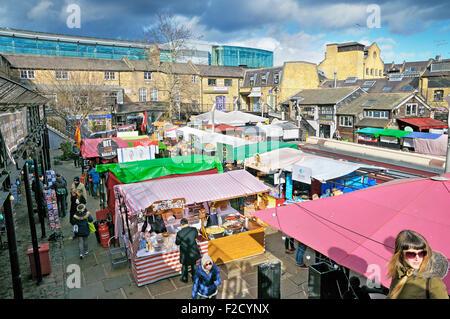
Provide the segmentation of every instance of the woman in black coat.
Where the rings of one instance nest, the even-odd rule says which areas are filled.
[[[198,235],[198,230],[194,227],[190,227],[186,218],[182,218],[180,222],[181,226],[181,230],[177,232],[175,244],[180,246],[180,262],[182,265],[182,276],[181,281],[186,283],[188,280],[188,268],[190,265],[191,269],[192,280],[194,281],[195,267],[197,260],[201,258],[200,250],[197,244],[196,239]]]
[[[73,217],[77,210],[77,206],[80,204],[85,204],[86,206],[86,200],[80,193],[77,189],[73,189],[71,190],[70,205],[70,219],[71,221]]]
[[[75,235],[79,241],[79,245],[80,259],[83,259],[83,256],[88,254],[88,237],[90,233],[90,228],[89,230],[88,222],[93,222],[93,219],[89,212],[84,204],[79,204],[76,212],[71,220],[71,224],[75,226],[76,225],[78,229]]]

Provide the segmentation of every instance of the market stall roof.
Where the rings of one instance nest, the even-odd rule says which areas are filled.
[[[189,127],[183,127],[176,130],[183,133],[185,139],[189,141],[189,135],[193,135],[197,137],[202,144],[207,143],[211,144],[216,145],[217,142],[233,145],[235,147],[245,145],[251,143],[244,139],[237,137],[206,131],[196,129]]]
[[[347,175],[359,169],[368,169],[372,171],[383,171],[387,169],[376,166],[333,159],[305,154],[299,161],[284,169],[293,173],[293,178],[302,182],[310,184],[311,182],[311,177],[323,183],[327,181]]]
[[[425,118],[398,118],[397,121],[400,121],[416,127],[421,130],[424,129],[434,129],[447,128],[448,124],[444,122],[431,118],[427,118],[423,117]]]
[[[119,193],[124,199],[129,214],[133,215],[144,210],[156,201],[167,200],[178,198],[184,198],[187,205],[209,201],[217,201],[252,195],[269,191],[269,187],[245,170],[236,170],[221,174],[214,174],[173,178],[156,180],[138,183],[124,184],[114,186],[115,194]]]
[[[262,130],[265,132],[266,137],[282,137],[283,135],[283,128],[274,124],[268,124],[266,125],[258,123],[257,126]]]
[[[431,139],[433,140],[439,138],[442,134],[431,133],[423,132],[412,132],[409,134],[404,136],[404,138],[414,138]]]
[[[404,136],[409,134],[411,132],[406,131],[391,129],[385,129],[381,131],[374,134],[375,137],[384,136],[390,136],[394,137],[401,138]]]
[[[374,136],[376,134],[384,130],[379,128],[366,127],[361,129],[360,129],[354,132],[356,133],[368,135]]]
[[[83,139],[81,146],[81,154],[83,158],[95,158],[99,156],[97,149],[97,145],[103,140],[108,139],[112,139],[117,143],[119,148],[126,148],[139,146],[143,146],[158,145],[158,141],[154,141],[146,136],[142,138],[138,137],[127,137],[129,138],[123,137],[121,138],[117,137],[105,138]]]
[[[217,157],[207,156],[195,155],[193,156],[180,156],[168,158],[163,158],[131,162],[121,163],[102,164],[96,166],[96,171],[99,173],[110,171],[114,174],[121,183],[129,183],[138,182],[175,174],[185,174],[213,169],[217,168],[219,173],[223,173],[223,168],[220,161]]]
[[[433,250],[440,252],[450,257],[450,225],[448,217],[448,207],[450,207],[450,174],[448,173],[438,178],[413,178],[397,180],[338,196],[273,208],[252,213],[255,216],[288,236],[292,237],[333,260],[337,263],[367,277],[373,277],[374,270],[380,269],[379,278],[385,287],[389,287],[390,280],[387,276],[387,265],[393,254],[397,234],[404,229],[410,229],[418,232],[426,238]],[[443,280],[447,287],[447,292],[450,293],[450,278],[448,274]]]
[[[264,142],[249,144],[234,148],[233,153],[233,160],[243,160],[256,154],[256,153],[260,154],[271,151],[276,149],[285,148],[293,148],[299,150],[299,146],[294,143],[290,143],[279,141],[266,141]]]
[[[283,148],[279,149],[276,149],[262,154],[258,154],[259,158],[259,161],[257,161],[256,155],[245,160],[245,166],[258,170],[267,174],[271,174],[276,172],[297,162],[307,154],[297,149],[293,148]]]
[[[214,112],[214,124],[225,124],[237,126],[243,126],[248,123],[252,123],[265,122],[269,119],[264,117],[263,117],[249,113],[240,111],[224,112],[216,110]],[[194,122],[206,122],[207,124],[211,124],[211,112],[207,112],[193,117]]]

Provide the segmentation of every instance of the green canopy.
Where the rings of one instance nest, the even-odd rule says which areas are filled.
[[[158,144],[159,150],[163,151],[167,150],[166,146],[163,142],[159,141]]]
[[[391,136],[395,137],[400,138],[411,133],[406,131],[391,129],[385,129],[373,135],[376,137],[381,136],[379,135],[386,136]]]
[[[299,150],[299,146],[294,143],[290,143],[279,141],[268,141],[264,142],[244,145],[234,148],[233,152],[234,160],[243,160],[252,156],[258,153],[259,154],[271,151],[277,149],[289,147],[289,148],[293,148]]]
[[[368,135],[374,136],[376,134],[384,130],[385,129],[378,128],[366,127],[356,131],[354,132],[356,133]]]
[[[119,137],[123,140],[133,140],[142,139],[149,138],[149,136],[147,135],[141,135],[139,136],[127,136]]]
[[[96,170],[98,173],[109,171],[113,172],[114,174],[121,183],[130,183],[143,181],[174,174],[188,174],[217,168],[219,173],[223,173],[223,168],[221,163],[217,157],[197,155],[189,156],[180,156],[168,158],[163,158],[148,160],[123,163],[100,164],[96,166]]]

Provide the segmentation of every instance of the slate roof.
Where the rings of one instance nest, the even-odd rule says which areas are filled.
[[[345,80],[339,80],[335,83],[337,88],[342,87],[362,87],[366,92],[371,93],[384,93],[383,89],[386,87],[390,87],[392,88],[389,92],[395,93],[396,92],[412,92],[419,89],[419,77],[405,77],[400,81],[390,81],[386,78],[374,79],[366,79],[358,80],[354,83],[345,83]],[[325,80],[320,86],[324,88],[330,88],[334,87],[334,80]],[[374,85],[370,87],[363,84],[371,81],[375,81]],[[405,91],[406,87],[409,90]]]
[[[297,103],[300,105],[312,105],[331,104],[335,104],[354,91],[355,89],[353,86],[348,88],[332,88],[312,89],[308,89],[302,90],[297,93],[289,98],[289,99],[301,97],[303,100]]]
[[[446,77],[439,77],[435,78],[435,77],[429,79],[428,83],[428,87],[431,88],[449,88],[450,86],[450,75]]]
[[[53,70],[57,69],[64,70],[80,70],[103,71],[130,71],[129,67],[123,60],[111,59],[78,58],[74,57],[48,56],[14,54],[2,54],[6,60],[10,63],[12,68],[21,69],[30,69]]]
[[[413,95],[410,93],[372,93],[368,94],[363,94],[354,100],[338,108],[336,114],[343,115],[356,115],[364,110],[391,110],[397,106],[407,98],[407,97]]]
[[[33,91],[21,84],[13,81],[5,77],[0,76],[0,105],[10,107],[8,106],[25,105],[39,105],[47,103],[47,98],[44,97],[36,92]]]
[[[365,127],[384,128],[389,122],[389,120],[387,119],[381,119],[369,118],[365,118],[359,121],[360,122],[355,123],[355,127]]]
[[[250,84],[250,77],[251,77],[256,74],[256,80],[253,86],[258,87],[272,86],[276,85],[281,84],[282,78],[282,72],[283,68],[284,67],[280,66],[279,67],[275,67],[258,69],[246,70],[244,76],[244,77],[243,87],[251,87]],[[274,78],[274,74],[278,73],[281,72],[281,75],[279,79],[279,83],[278,84],[274,84],[273,80]],[[261,75],[266,75],[267,79],[267,84],[263,85],[261,83]]]
[[[218,77],[224,77],[243,78],[244,74],[244,69],[239,67],[216,66],[206,65],[195,65],[195,68],[197,68],[201,76]]]

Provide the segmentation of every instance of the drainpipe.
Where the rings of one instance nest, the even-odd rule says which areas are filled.
[[[334,88],[336,88],[337,84],[337,73],[338,72],[334,71]]]

